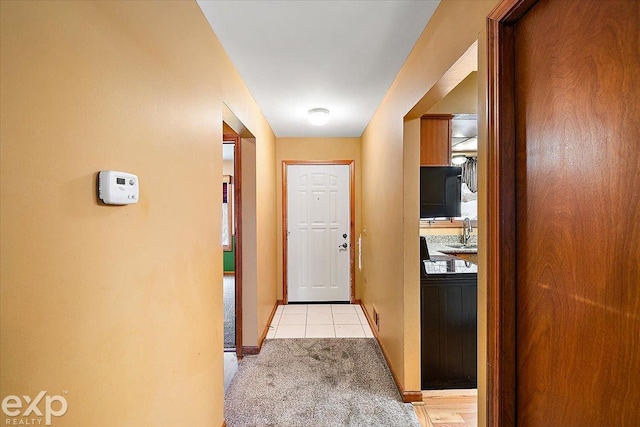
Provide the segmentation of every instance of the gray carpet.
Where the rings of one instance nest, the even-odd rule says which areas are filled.
[[[273,427],[320,426],[380,426],[398,427],[419,426],[412,405],[403,403],[376,340],[364,338],[349,338],[345,339],[278,339],[266,340],[259,355],[244,358],[225,395],[225,419],[228,427],[267,426]]]
[[[235,276],[231,275],[224,275],[223,280],[224,328],[224,348],[235,348]]]

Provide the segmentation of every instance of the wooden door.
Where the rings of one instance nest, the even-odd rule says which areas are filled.
[[[350,165],[289,165],[286,172],[287,222],[287,270],[288,302],[350,301],[351,266],[350,187]]]
[[[490,110],[496,113],[490,120],[490,235],[489,308],[489,421],[491,426],[637,426],[640,415],[640,41],[640,3],[636,0],[541,0],[504,2],[494,13],[490,22],[491,51]]]

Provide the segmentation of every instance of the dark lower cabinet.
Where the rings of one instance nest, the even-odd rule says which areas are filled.
[[[421,278],[421,368],[422,372],[421,383],[423,390],[469,388],[477,388],[477,274],[436,274]]]

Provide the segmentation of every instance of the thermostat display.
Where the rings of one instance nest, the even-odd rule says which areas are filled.
[[[129,173],[116,171],[100,171],[98,177],[98,187],[99,197],[105,204],[116,205],[120,205],[133,204],[138,202],[139,192],[139,184],[137,176]]]

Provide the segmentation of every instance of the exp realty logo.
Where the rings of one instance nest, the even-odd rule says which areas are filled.
[[[16,395],[8,395],[2,401],[2,411],[7,417],[3,425],[14,426],[35,426],[42,425],[44,420],[46,426],[52,425],[52,417],[58,417],[62,416],[67,412],[68,406],[67,400],[62,395],[47,395],[47,391],[40,391],[34,398],[24,395],[20,397]],[[44,409],[40,404],[44,400]]]

